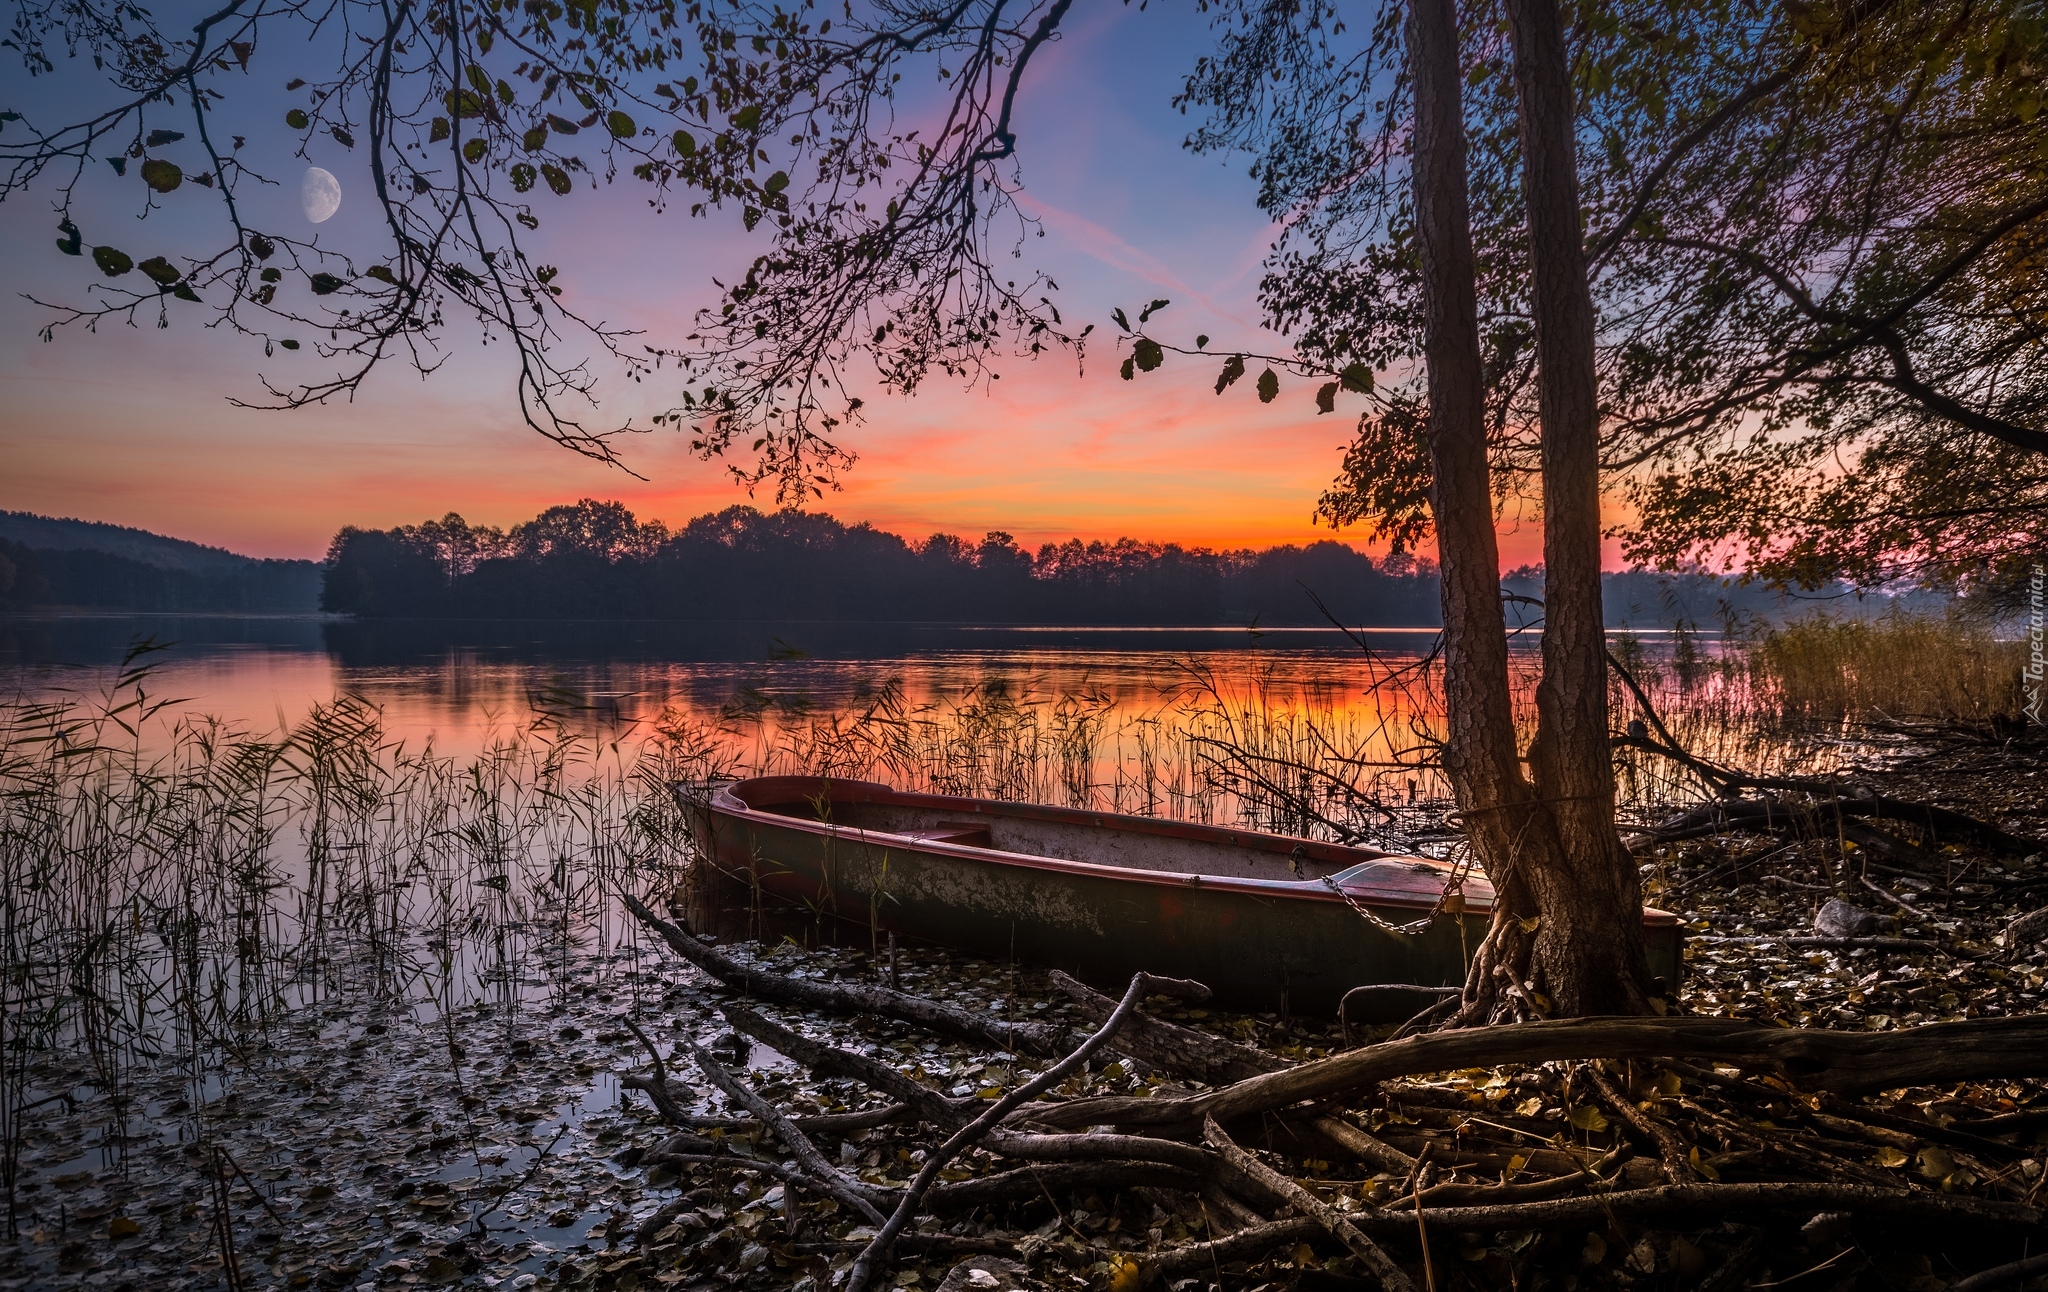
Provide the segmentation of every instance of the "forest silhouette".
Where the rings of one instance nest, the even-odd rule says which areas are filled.
[[[1434,563],[1404,554],[1376,559],[1335,541],[1232,552],[1134,540],[1046,543],[1032,553],[1004,532],[989,533],[977,542],[941,532],[917,543],[865,523],[847,524],[821,513],[736,506],[697,517],[678,529],[639,519],[621,503],[587,500],[553,508],[508,530],[467,524],[460,515],[389,529],[343,528],[328,549],[322,609],[369,618],[791,619],[1108,625],[1321,624],[1318,598],[1348,624],[1431,625],[1438,619],[1438,590]]]

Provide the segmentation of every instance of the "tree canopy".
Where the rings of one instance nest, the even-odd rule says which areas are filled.
[[[458,323],[514,347],[527,422],[578,451],[616,460],[616,428],[592,420],[593,351],[675,394],[663,421],[788,500],[823,490],[842,467],[865,389],[914,391],[935,375],[973,381],[1010,356],[1079,351],[1089,338],[1029,259],[1018,114],[1027,69],[1055,45],[1074,0],[780,6],[743,0],[538,0],[534,3],[236,0],[191,22],[104,0],[21,6],[9,39],[33,75],[65,79],[49,106],[11,105],[0,133],[0,198],[41,187],[58,198],[57,249],[80,260],[85,302],[51,306],[53,328],[192,309],[219,326],[333,360],[331,378],[269,392],[283,406],[349,395],[383,362],[437,366]],[[1654,562],[1735,561],[1784,581],[1923,577],[2003,587],[2040,552],[2043,367],[2034,271],[2048,199],[2039,108],[2045,25],[2038,0],[1835,0],[1801,5],[1585,0],[1562,8],[1576,109],[1579,183],[1599,326],[1603,464],[1632,512],[1628,551]],[[1407,167],[1412,95],[1394,0],[1355,12],[1322,0],[1211,0],[1196,7],[1216,42],[1185,79],[1191,148],[1249,154],[1262,206],[1282,227],[1260,294],[1277,352],[1214,354],[1216,388],[1275,399],[1285,374],[1310,377],[1321,410],[1363,395],[1366,410],[1322,513],[1410,546],[1428,537],[1419,283]],[[578,316],[558,266],[533,262],[522,245],[555,194],[613,180],[695,215],[732,207],[767,245],[685,335],[644,338]],[[1490,433],[1500,491],[1519,492],[1534,469],[1535,363],[1516,95],[1504,11],[1485,2],[1461,7],[1461,60]],[[368,260],[248,222],[236,195],[261,180],[223,120],[274,110],[293,131],[363,151],[388,236]],[[153,208],[187,185],[211,189],[218,245],[176,258],[73,203],[81,174],[107,165]],[[1114,316],[1127,377],[1206,351],[1207,339],[1162,334],[1155,303]],[[298,68],[275,99],[250,70]]]

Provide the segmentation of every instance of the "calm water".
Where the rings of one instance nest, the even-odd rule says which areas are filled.
[[[1318,707],[1347,708],[1390,665],[1414,660],[1433,645],[1434,629],[1376,630],[1362,635],[1380,657],[1377,662],[1336,629],[1151,628],[989,628],[936,624],[753,623],[730,624],[464,623],[364,623],[306,618],[121,616],[39,617],[0,617],[0,692],[35,695],[93,691],[133,641],[171,643],[156,656],[155,691],[259,732],[297,721],[313,704],[354,693],[378,703],[394,736],[430,736],[450,752],[473,745],[486,732],[520,722],[539,705],[582,709],[604,720],[632,725],[672,707],[706,719],[764,708],[773,718],[841,711],[892,685],[913,705],[948,704],[990,684],[1022,701],[1049,703],[1074,695],[1130,716],[1160,709],[1206,672],[1234,693],[1319,697]]]

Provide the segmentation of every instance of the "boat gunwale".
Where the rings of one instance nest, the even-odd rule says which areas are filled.
[[[921,793],[854,778],[781,776],[751,778],[718,785],[709,799],[710,812],[768,822],[808,834],[872,846],[875,839],[895,841],[904,850],[1027,869],[1146,884],[1164,888],[1216,890],[1263,898],[1345,903],[1355,900],[1369,907],[1433,912],[1442,899],[1399,896],[1348,897],[1317,880],[1269,880],[1196,872],[1159,871],[917,838],[911,835],[782,815],[751,804],[734,792],[743,785],[769,792],[812,785],[857,789],[864,796],[850,801],[966,812],[983,816],[1012,815],[1101,829],[1126,829],[1136,833],[1247,847],[1246,839],[1267,846],[1253,849],[1285,856],[1303,843],[1320,854],[1360,854],[1353,866],[1373,861],[1411,862],[1438,872],[1444,865],[1429,858],[1210,825],[1068,807]],[[1674,914],[1644,907],[1645,925],[1653,928],[1681,922]],[[1492,898],[1468,906],[1467,915],[1484,915],[1492,910]]]

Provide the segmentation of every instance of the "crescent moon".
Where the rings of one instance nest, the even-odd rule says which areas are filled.
[[[341,188],[335,176],[327,170],[312,166],[306,172],[302,183],[301,196],[304,213],[311,223],[320,224],[335,215],[341,202]]]

